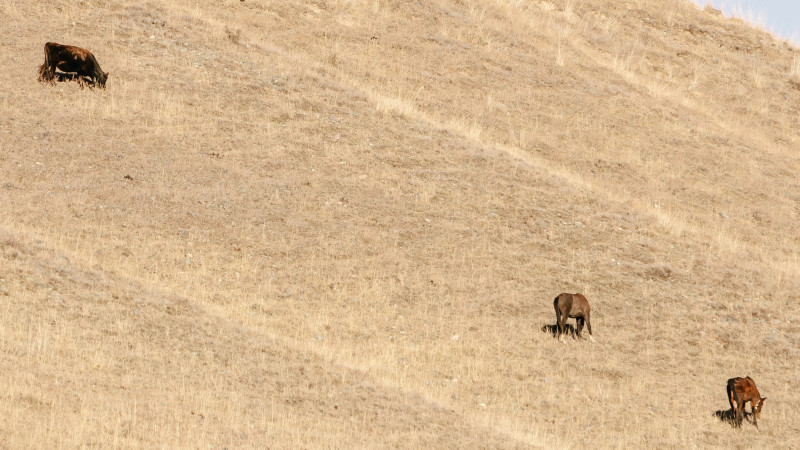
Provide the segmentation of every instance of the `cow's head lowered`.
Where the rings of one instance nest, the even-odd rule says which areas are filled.
[[[105,85],[109,75],[109,72],[104,72],[100,71],[100,73],[97,77],[96,75],[97,83],[101,88],[105,88]]]

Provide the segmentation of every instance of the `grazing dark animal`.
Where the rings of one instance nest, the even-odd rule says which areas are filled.
[[[84,76],[104,89],[109,73],[102,71],[99,64],[93,54],[88,50],[78,47],[49,42],[44,45],[45,60],[44,64],[40,67],[40,73],[39,80],[46,82],[53,83],[57,77],[59,80],[68,79],[77,79],[80,83]],[[57,75],[56,69],[66,73],[75,73],[74,77],[69,77],[62,75]]]
[[[592,336],[592,330],[590,320],[590,307],[587,299],[582,294],[576,293],[577,294],[562,293],[554,299],[554,306],[556,314],[558,332],[559,336],[562,341],[566,330],[566,322],[568,318],[575,318],[577,323],[576,334],[579,338],[585,321],[592,342],[596,342]]]
[[[736,414],[734,425],[741,428],[742,420],[745,416],[744,408],[746,403],[750,401],[752,422],[758,428],[757,421],[761,412],[765,398],[761,398],[757,388],[752,378],[748,376],[744,378],[740,377],[729,379],[727,385],[727,392],[730,405]]]

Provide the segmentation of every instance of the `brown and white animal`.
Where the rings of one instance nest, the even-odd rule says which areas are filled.
[[[752,378],[748,376],[744,378],[739,377],[728,379],[727,388],[728,398],[732,409],[736,412],[734,425],[740,428],[745,414],[744,408],[746,403],[750,401],[752,422],[758,429],[757,421],[761,412],[765,398],[760,397],[759,392]]]
[[[68,73],[75,73],[78,80],[80,81],[82,77],[86,77],[104,89],[109,73],[102,71],[99,64],[93,54],[88,50],[78,47],[49,42],[44,45],[45,60],[44,64],[40,67],[40,76],[38,80],[53,83],[56,76],[56,69]]]
[[[561,340],[563,341],[563,335],[566,330],[566,321],[570,318],[575,318],[577,323],[576,334],[579,337],[585,321],[592,342],[596,342],[592,336],[592,330],[590,320],[590,306],[587,299],[580,293],[573,294],[563,293],[554,298],[554,306],[556,314],[558,333]]]

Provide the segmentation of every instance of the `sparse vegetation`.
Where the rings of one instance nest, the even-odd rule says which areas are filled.
[[[798,447],[794,412],[797,396],[800,186],[800,99],[796,50],[755,28],[680,0],[429,1],[248,1],[11,0],[0,5],[3,55],[0,127],[0,352],[2,358],[0,447],[460,448],[581,447]],[[36,79],[46,41],[85,46],[110,74],[106,90],[81,89],[76,83],[39,84]],[[732,430],[724,417],[726,379],[750,375],[769,399],[759,420],[760,432]],[[553,337],[553,297],[561,292],[583,292],[591,300],[594,343]]]

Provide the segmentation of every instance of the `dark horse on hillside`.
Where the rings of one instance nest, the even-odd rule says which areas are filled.
[[[579,337],[585,322],[590,336],[589,338],[592,342],[596,342],[592,336],[592,330],[590,320],[590,307],[587,299],[580,293],[573,294],[563,293],[554,298],[554,308],[556,313],[557,325],[559,339],[563,341],[563,337],[566,330],[566,321],[570,318],[575,318],[577,323],[576,334]]]

